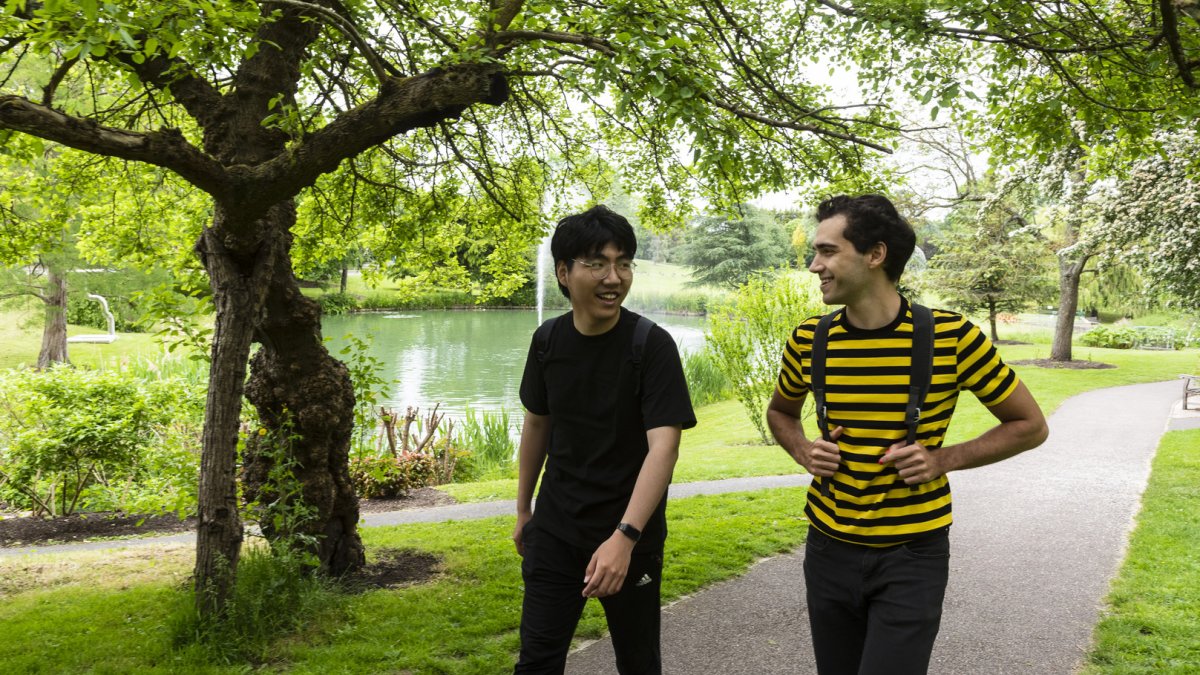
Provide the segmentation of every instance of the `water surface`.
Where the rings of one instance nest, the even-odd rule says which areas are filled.
[[[454,311],[429,310],[385,313],[363,313],[323,318],[323,333],[330,341],[330,348],[336,357],[347,342],[344,336],[351,334],[371,343],[370,353],[384,363],[382,378],[394,381],[382,404],[402,411],[409,406],[418,406],[425,412],[440,402],[440,409],[459,419],[467,407],[479,411],[507,410],[516,422],[522,413],[518,393],[521,375],[533,332],[538,326],[535,310],[488,310]],[[650,318],[668,330],[682,350],[696,350],[703,346],[705,318],[650,314]],[[559,311],[548,311],[547,318],[557,315]]]

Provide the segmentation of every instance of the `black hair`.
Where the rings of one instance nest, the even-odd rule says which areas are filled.
[[[597,205],[584,212],[562,218],[557,224],[551,240],[551,251],[555,269],[561,261],[571,270],[575,258],[593,257],[599,255],[603,248],[611,243],[625,256],[631,258],[636,254],[637,244],[633,229],[627,219],[604,205]],[[569,290],[559,281],[558,286],[563,295],[570,299]]]
[[[856,196],[840,195],[828,198],[819,203],[817,210],[817,221],[821,222],[838,215],[844,215],[848,221],[842,236],[852,243],[858,252],[865,254],[877,243],[884,243],[887,252],[884,264],[884,271],[892,282],[898,282],[916,244],[916,236],[912,227],[898,212],[892,202],[882,195],[868,194]]]

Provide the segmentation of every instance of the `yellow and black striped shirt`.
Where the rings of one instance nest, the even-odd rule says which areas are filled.
[[[892,466],[877,463],[889,446],[906,438],[905,415],[912,350],[913,321],[907,300],[903,300],[899,314],[894,323],[874,331],[855,328],[846,321],[844,308],[836,315],[828,334],[826,370],[826,401],[829,429],[845,427],[838,441],[842,458],[828,498],[817,491],[816,482],[809,488],[805,512],[812,525],[829,536],[862,545],[885,546],[908,541],[951,524],[951,496],[945,475],[911,490]],[[931,386],[922,409],[916,440],[932,450],[942,445],[961,389],[969,389],[987,407],[1004,401],[1019,385],[1015,373],[1003,363],[990,340],[976,326],[957,313],[933,309],[935,343]],[[807,319],[794,330],[785,347],[776,391],[787,400],[798,400],[809,392],[812,340],[820,316]]]

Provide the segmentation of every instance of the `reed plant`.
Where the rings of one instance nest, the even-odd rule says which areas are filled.
[[[502,409],[496,412],[467,409],[461,423],[456,444],[469,452],[470,472],[462,472],[462,477],[477,480],[484,480],[510,477],[515,468],[516,443],[513,436],[513,429],[509,412]]]
[[[682,353],[682,363],[693,407],[698,407],[732,397],[731,382],[720,368],[714,355],[707,349],[687,351]]]

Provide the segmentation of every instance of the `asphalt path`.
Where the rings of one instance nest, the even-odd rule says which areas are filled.
[[[946,597],[942,625],[929,672],[940,674],[1059,674],[1075,672],[1082,664],[1110,582],[1119,568],[1159,439],[1166,429],[1200,426],[1200,415],[1178,415],[1179,382],[1165,382],[1092,391],[1066,400],[1049,419],[1051,436],[1043,446],[1001,463],[951,475],[956,523],[951,527],[951,577]],[[815,674],[804,601],[803,548],[796,552],[762,561],[741,577],[665,607],[663,615],[664,674],[674,675]],[[614,672],[611,645],[605,638],[576,650],[568,661],[567,675],[607,675]]]

